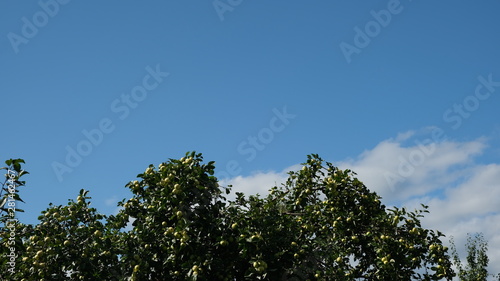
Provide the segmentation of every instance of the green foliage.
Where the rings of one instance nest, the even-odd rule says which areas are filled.
[[[87,191],[82,190],[76,202],[71,200],[67,206],[50,206],[40,217],[40,223],[34,226],[19,225],[21,266],[15,278],[30,280],[381,280],[450,280],[454,275],[446,248],[442,245],[440,232],[422,228],[420,221],[427,208],[410,212],[403,208],[387,209],[380,201],[380,197],[366,188],[351,171],[339,169],[312,154],[299,172],[290,172],[286,183],[272,188],[267,196],[247,196],[238,192],[234,201],[227,200],[224,196],[230,193],[229,187],[221,187],[214,175],[214,162],[203,163],[202,155],[192,152],[178,160],[172,159],[155,167],[151,165],[133,181],[126,185],[132,192],[132,197],[118,203],[122,208],[117,215],[105,217],[89,206]]]
[[[9,206],[10,201],[19,201],[24,202],[19,195],[18,187],[25,186],[25,181],[20,181],[21,177],[29,173],[21,168],[25,161],[22,159],[10,159],[5,161],[6,167],[1,167],[0,170],[6,170],[5,176],[5,180],[2,184],[0,191],[0,210],[1,222],[3,225],[8,217],[14,218],[11,216],[16,212],[23,212],[23,210],[16,207],[14,210],[9,211],[9,208],[13,208],[15,206]]]
[[[0,247],[0,280],[4,280],[4,275],[9,275],[15,272],[16,255],[22,248],[22,235],[25,231],[25,228],[21,227],[17,220],[16,215],[17,212],[23,212],[23,210],[18,207],[18,202],[24,202],[19,195],[19,187],[24,186],[26,182],[21,180],[21,177],[29,173],[22,169],[22,164],[25,163],[23,159],[10,159],[5,161],[6,167],[0,168],[0,170],[5,170],[5,179],[0,190],[0,236],[2,243],[2,247]]]
[[[56,206],[52,205],[39,216],[40,223],[35,226],[25,233],[25,237],[22,262],[18,265],[19,277],[31,280],[118,280],[120,274],[118,265],[117,234],[103,223],[105,216],[98,214],[95,208],[91,208],[87,195],[88,191],[81,190],[76,201],[70,200],[66,206]]]
[[[488,245],[482,233],[477,233],[473,236],[468,233],[466,246],[467,250],[466,265],[464,266],[461,261],[454,243],[453,238],[451,238],[452,252],[453,259],[458,271],[458,276],[461,281],[486,281],[489,275],[487,270],[489,259],[487,255]],[[496,277],[500,281],[500,273]]]
[[[133,217],[133,229],[122,234],[121,241],[123,248],[121,261],[126,275],[131,275],[133,280],[182,280],[195,279],[199,276],[211,276],[212,280],[219,280],[212,275],[215,271],[220,275],[228,275],[230,270],[225,263],[225,259],[229,258],[227,249],[220,243],[223,239],[226,226],[223,213],[225,204],[216,178],[212,176],[214,167],[212,162],[205,164],[201,164],[202,159],[200,154],[191,153],[182,159],[160,164],[157,169],[151,165],[144,173],[138,175],[142,180],[130,182],[127,186],[132,190],[134,196],[130,199],[119,204],[124,208],[116,217],[110,218],[118,228],[122,228]]]

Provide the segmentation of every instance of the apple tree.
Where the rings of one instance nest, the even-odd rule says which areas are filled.
[[[450,280],[454,275],[448,253],[441,240],[444,235],[440,232],[422,227],[420,219],[428,209],[409,211],[404,208],[386,208],[377,194],[371,191],[348,170],[342,170],[323,160],[317,155],[310,155],[299,171],[292,171],[284,184],[270,188],[270,193],[264,196],[236,193],[235,200],[226,200],[231,188],[221,186],[214,174],[214,162],[203,163],[203,155],[190,152],[180,159],[171,159],[155,167],[151,165],[134,180],[125,185],[132,191],[132,198],[121,200],[119,214],[106,217],[91,207],[87,191],[81,190],[76,201],[70,200],[66,206],[50,206],[39,218],[40,222],[35,226],[18,224],[19,233],[17,246],[22,261],[16,278],[30,280],[259,280]]]
[[[120,268],[118,262],[117,238],[119,234],[107,226],[105,221],[106,217],[90,206],[88,191],[81,190],[76,201],[70,199],[66,206],[56,206],[51,204],[39,217],[39,224],[30,227],[24,234],[22,261],[18,266],[19,272],[17,276],[20,280],[49,280],[54,281],[61,280],[120,280]]]
[[[268,270],[276,270],[300,280],[432,280],[451,279],[454,275],[446,248],[440,239],[443,235],[441,232],[422,228],[420,220],[426,210],[426,205],[419,211],[410,212],[405,209],[387,209],[380,201],[380,197],[370,190],[349,170],[342,170],[327,162],[323,166],[323,160],[317,155],[311,155],[300,171],[289,173],[289,178],[282,187],[274,187],[265,201],[274,203],[272,204],[281,217],[293,218],[284,220],[289,224],[282,230],[277,225],[274,229],[280,234],[270,232],[262,237],[264,241],[273,238],[292,240],[291,247],[283,248],[276,256],[287,256],[292,252],[294,259],[291,267],[268,267]],[[267,242],[276,245],[279,241]]]
[[[127,275],[136,280],[357,280],[450,280],[454,275],[446,248],[441,244],[442,232],[422,228],[420,219],[427,210],[408,211],[403,208],[387,209],[380,201],[380,197],[371,191],[348,170],[339,169],[315,155],[311,155],[300,171],[290,173],[289,178],[284,185],[272,188],[266,197],[248,196],[238,192],[235,201],[226,201],[222,194],[229,189],[220,187],[213,175],[213,162],[201,164],[202,156],[192,153],[181,159],[160,164],[158,168],[151,166],[139,176],[141,181],[133,181],[128,184],[134,194],[132,198],[121,203],[124,209],[114,220],[117,228],[124,227],[127,221],[133,221],[131,230],[124,233],[123,240],[122,266]]]
[[[214,171],[213,161],[203,165],[201,154],[187,153],[184,158],[163,163],[156,168],[152,165],[139,175],[140,181],[132,181],[127,185],[134,195],[128,200],[119,203],[123,208],[118,215],[110,218],[111,223],[118,229],[124,228],[128,222],[132,221],[132,227],[121,236],[121,262],[124,274],[134,280],[231,280],[231,270],[226,263],[237,256],[237,252],[227,245],[231,237],[225,235],[229,218],[224,214],[225,208],[224,188],[221,188],[213,175]]]

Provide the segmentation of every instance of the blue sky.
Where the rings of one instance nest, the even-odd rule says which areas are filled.
[[[204,154],[206,160],[216,160],[219,176],[247,193],[263,192],[284,177],[284,172],[305,161],[307,154],[315,153],[340,166],[353,169],[368,186],[382,195],[388,204],[411,205],[425,201],[432,206],[427,224],[457,238],[462,243],[467,232],[483,231],[492,249],[500,246],[500,209],[497,204],[500,196],[500,123],[497,112],[500,105],[499,1],[483,1],[479,4],[468,1],[290,1],[275,3],[242,0],[198,1],[105,1],[40,0],[0,2],[0,49],[2,112],[4,127],[0,153],[2,159],[23,158],[30,173],[27,186],[21,193],[26,202],[21,219],[32,223],[49,202],[64,204],[82,188],[89,189],[95,207],[105,214],[115,213],[117,201],[131,195],[123,186],[150,164],[156,165],[170,158],[180,158],[188,151],[195,150]],[[79,153],[80,161],[67,162],[68,148]],[[471,196],[480,196],[479,205],[472,204]],[[500,256],[492,256],[492,264],[500,264]],[[55,171],[54,165],[72,170]]]

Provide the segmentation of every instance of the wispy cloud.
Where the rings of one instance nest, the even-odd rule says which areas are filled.
[[[439,143],[415,144],[410,146],[402,144],[409,139],[399,137],[394,140],[384,140],[372,149],[363,152],[355,160],[349,159],[334,163],[343,168],[348,168],[356,172],[361,180],[371,189],[379,194],[388,202],[399,202],[415,196],[421,196],[441,189],[456,182],[470,172],[474,158],[482,153],[486,147],[484,139],[480,139],[468,142],[461,142],[444,141]],[[413,156],[417,150],[421,152],[422,159]]]

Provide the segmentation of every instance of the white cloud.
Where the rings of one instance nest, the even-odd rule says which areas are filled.
[[[499,198],[500,200],[500,165],[494,164],[488,165],[478,165],[472,169],[473,173],[467,180],[455,187],[451,187],[446,190],[444,199],[434,198],[428,203],[440,210],[440,216],[445,216],[449,217],[454,215],[457,220],[466,220],[478,216],[486,216],[489,214],[500,211]],[[456,223],[457,221],[451,221],[447,219],[447,223]]]
[[[408,132],[398,133],[398,135],[396,137],[396,141],[399,142],[405,141],[406,140],[410,138],[415,135],[415,131],[406,131]]]
[[[462,253],[462,257],[465,257],[465,246],[467,233],[475,233],[482,232],[489,246],[490,269],[491,273],[500,273],[500,232],[500,165],[496,164],[490,164],[488,165],[473,165],[471,176],[461,183],[453,187],[447,188],[442,198],[429,198],[428,202],[431,212],[424,220],[427,226],[443,231],[448,237],[452,236],[455,238],[457,246]]]
[[[240,176],[230,179],[221,181],[221,185],[225,186],[232,185],[232,191],[228,199],[234,199],[235,193],[240,191],[246,195],[254,195],[258,194],[262,196],[266,196],[271,188],[275,186],[279,186],[286,181],[288,177],[287,172],[293,170],[298,170],[298,165],[289,167],[280,172],[271,171],[265,172],[257,172],[249,176],[244,177]]]
[[[350,160],[340,161],[337,165],[342,168],[348,168],[356,172],[361,180],[372,190],[377,192],[389,202],[400,201],[415,196],[419,196],[448,185],[459,179],[465,170],[460,168],[458,174],[456,169],[471,162],[473,158],[482,152],[485,147],[484,141],[479,140],[463,143],[449,142],[418,144],[411,146],[403,146],[401,142],[386,140],[380,143],[371,150],[364,151],[356,160]]]
[[[417,208],[423,203],[430,206],[430,213],[422,220],[425,227],[439,230],[447,235],[445,242],[453,235],[460,254],[465,257],[465,244],[468,233],[482,232],[489,245],[490,273],[500,273],[500,164],[477,164],[477,157],[485,152],[487,147],[485,137],[466,142],[446,141],[448,140],[435,141],[431,138],[417,140],[422,136],[421,132],[410,131],[381,142],[374,147],[361,153],[358,157],[335,162],[330,160],[335,165],[343,169],[350,169],[357,173],[357,177],[371,190],[381,195],[386,205],[394,204],[412,209]],[[237,177],[227,181],[234,186],[232,190],[252,194],[266,195],[269,188],[285,181],[289,170],[296,170],[301,166],[295,165],[280,172],[259,172],[247,177]],[[387,180],[387,175],[394,175],[398,180],[392,187]]]

